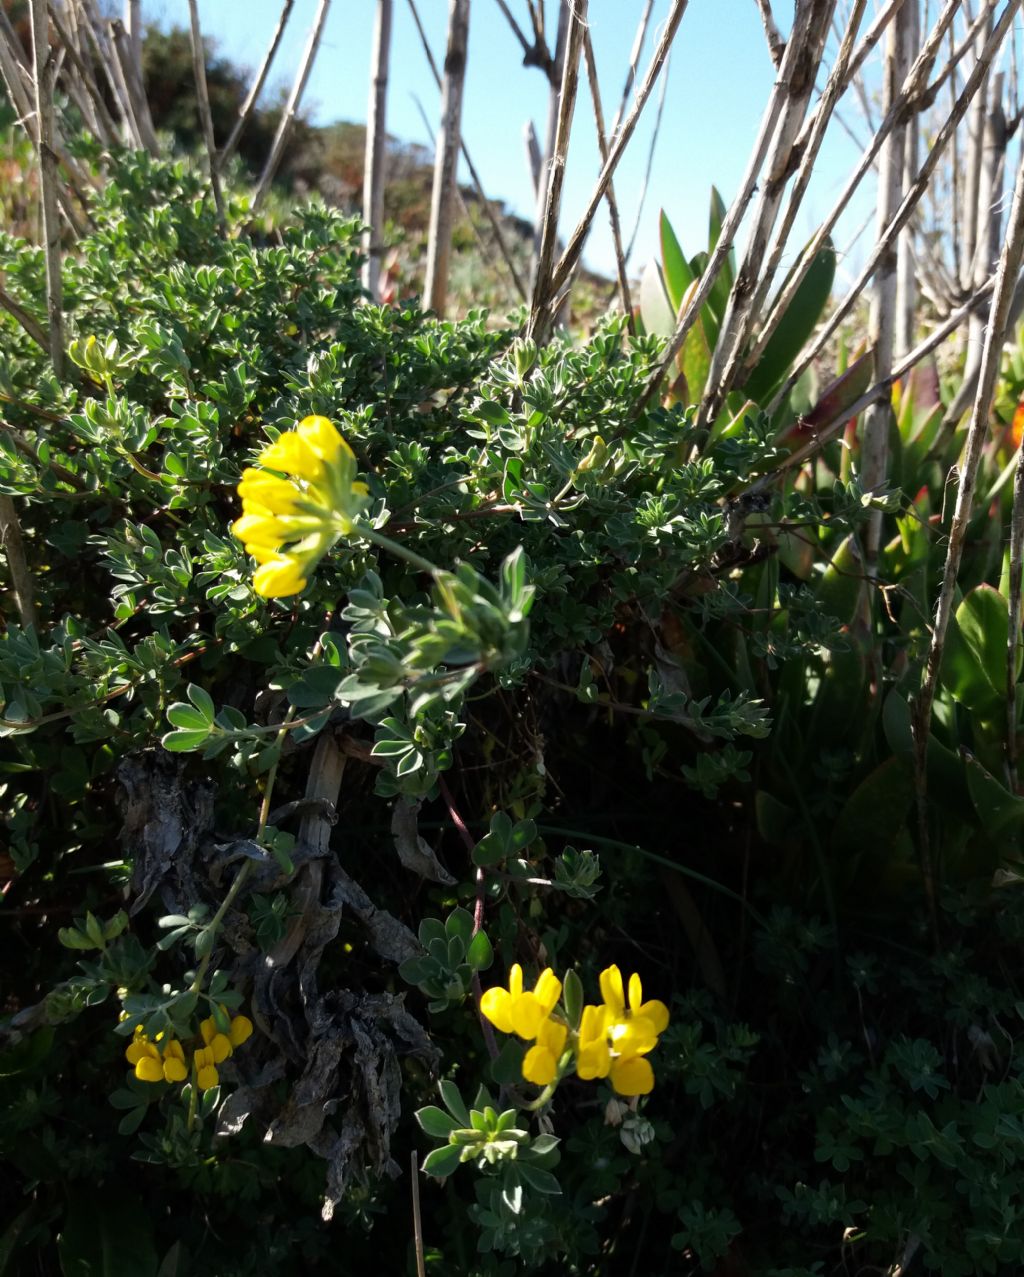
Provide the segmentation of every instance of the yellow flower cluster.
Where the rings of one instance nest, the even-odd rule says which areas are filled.
[[[369,497],[367,485],[357,479],[357,461],[351,449],[327,417],[309,416],[264,449],[257,459],[261,469],[247,467],[238,486],[244,513],[232,526],[232,531],[259,564],[252,583],[257,593],[265,597],[284,597],[302,592],[315,565],[341,537],[350,534]]]
[[[132,1041],[124,1053],[127,1061],[134,1066],[135,1076],[142,1081],[152,1083],[185,1081],[189,1075],[184,1048],[179,1040],[159,1033],[152,1042],[138,1026]],[[228,1033],[219,1032],[213,1016],[200,1023],[200,1032],[204,1045],[193,1050],[192,1069],[199,1090],[208,1090],[220,1084],[217,1067],[251,1036],[254,1027],[248,1017],[241,1015],[230,1018]]]
[[[640,977],[634,973],[628,981],[628,996],[620,969],[613,964],[600,974],[602,1004],[584,1006],[577,1030],[571,1027],[567,1014],[556,1011],[563,985],[549,967],[542,972],[532,990],[524,990],[522,968],[515,963],[510,971],[508,988],[496,987],[484,992],[480,1006],[482,1014],[499,1030],[533,1042],[521,1065],[525,1080],[544,1087],[554,1083],[574,1060],[577,1074],[583,1080],[608,1078],[614,1090],[622,1096],[646,1095],[654,1088],[654,1073],[647,1057],[670,1021],[667,1005],[657,1000],[644,1001]]]

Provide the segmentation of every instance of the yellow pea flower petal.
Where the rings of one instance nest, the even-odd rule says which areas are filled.
[[[622,974],[617,965],[612,965],[600,973],[599,980],[602,997],[605,1004],[611,1012],[615,1019],[621,1019],[625,1011],[625,1001]]]
[[[173,1039],[167,1043],[164,1052],[164,1059],[174,1058],[184,1062],[184,1051],[181,1043],[178,1039]]]
[[[317,482],[323,474],[324,463],[306,440],[297,431],[290,431],[283,434],[273,443],[263,450],[258,459],[261,465],[270,469],[281,471],[310,482]]]
[[[549,1015],[561,996],[562,984],[551,968],[546,968],[541,972],[534,989],[534,996]]]
[[[196,1081],[199,1089],[205,1091],[211,1089],[219,1084],[219,1075],[215,1066],[211,1064],[203,1067],[198,1070]]]
[[[513,1003],[512,995],[505,988],[495,987],[485,991],[481,997],[480,1006],[481,1013],[500,1031],[504,1033],[512,1033],[511,1007]]]
[[[610,1075],[613,1088],[618,1094],[629,1097],[649,1094],[654,1087],[654,1073],[649,1061],[641,1057],[634,1056],[620,1058],[612,1063]]]
[[[547,1047],[540,1045],[534,1045],[525,1055],[522,1066],[522,1073],[525,1080],[539,1086],[545,1086],[554,1080],[557,1069],[557,1058]]]
[[[611,1047],[618,1055],[625,1056],[642,1055],[648,1053],[657,1044],[658,1038],[651,1022],[641,1017],[631,1016],[627,1019],[611,1022],[608,1026],[608,1035]]]
[[[525,992],[517,998],[512,999],[510,1013],[513,1031],[525,1041],[536,1037],[549,1012],[547,1008],[540,1002],[532,992]]]
[[[128,1063],[134,1066],[142,1059],[147,1057],[154,1058],[157,1054],[155,1049],[146,1038],[142,1037],[134,1040],[125,1050],[125,1057]]]
[[[188,1075],[188,1070],[183,1060],[173,1056],[164,1060],[162,1070],[164,1079],[169,1082],[180,1082],[185,1080]]]
[[[602,1039],[580,1047],[577,1054],[576,1067],[577,1075],[584,1080],[590,1080],[607,1077],[611,1066],[611,1056],[608,1046]]]
[[[146,1054],[135,1063],[135,1075],[139,1080],[150,1083],[157,1083],[164,1080],[163,1066],[160,1059]]]
[[[259,567],[253,577],[253,587],[256,593],[264,597],[286,597],[300,593],[306,588],[307,581],[301,565],[291,558],[274,558]]]
[[[212,1055],[214,1065],[222,1062],[232,1054],[232,1047],[229,1038],[225,1035],[221,1033],[217,1033],[209,1044],[208,1050]]]
[[[342,454],[354,459],[354,455],[350,447],[327,417],[316,415],[305,417],[296,428],[303,439],[321,459],[329,464],[335,462]]]
[[[668,1007],[662,1002],[658,1000],[650,1000],[640,1005],[637,1015],[647,1020],[652,1024],[655,1034],[660,1035],[668,1026],[670,1015]]]
[[[243,1044],[252,1035],[254,1028],[252,1021],[243,1015],[232,1018],[229,1033],[229,1039],[232,1046],[237,1047]]]

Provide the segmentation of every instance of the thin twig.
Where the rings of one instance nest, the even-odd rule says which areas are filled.
[[[645,6],[639,18],[630,54],[626,77],[621,98],[609,131],[609,139],[612,140],[616,137],[627,107],[630,93],[635,83],[638,68],[652,14],[654,0],[646,0]]]
[[[416,1261],[417,1277],[426,1277],[424,1246],[420,1202],[419,1170],[417,1153],[413,1149],[410,1154],[411,1164],[411,1176],[414,1242]]]
[[[50,347],[49,335],[37,321],[4,290],[0,287],[0,306],[5,310],[15,319],[38,346],[45,351],[49,351]]]
[[[22,627],[27,629],[36,627],[36,618],[33,581],[25,556],[23,539],[17,514],[12,498],[0,493],[0,541],[6,558],[11,581],[11,586]]]
[[[210,179],[217,216],[222,235],[226,233],[226,222],[223,195],[216,160],[216,147],[205,66],[205,48],[200,26],[197,0],[189,0],[190,30],[193,73],[199,113],[207,155]]]
[[[221,172],[236,150],[242,135],[254,112],[278,49],[295,0],[284,0],[277,24],[266,53],[248,93],[239,110],[238,117],[226,142],[216,158],[216,167]]]
[[[152,155],[158,156],[159,149],[141,73],[141,63],[136,59],[132,41],[121,22],[115,18],[109,25],[115,53],[122,71],[129,99],[142,142]]]
[[[252,212],[257,214],[270,189],[271,184],[280,164],[318,49],[331,0],[320,0],[312,23],[303,56],[283,111],[270,151],[253,197]]]
[[[920,692],[914,699],[913,720],[915,747],[915,775],[922,868],[934,926],[937,920],[933,866],[930,853],[927,801],[927,750],[933,707],[977,479],[978,468],[986,437],[1000,366],[1012,300],[1024,250],[1024,156],[1018,169],[1006,238],[997,269],[994,293],[986,330],[981,372],[970,420],[960,474],[955,511],[950,528],[941,589],[938,596],[925,672]]]
[[[671,51],[669,51],[660,83],[653,125],[648,146],[646,161],[637,199],[633,225],[629,240],[625,250],[625,257],[627,264],[631,259],[642,221],[651,178],[656,150],[660,139],[671,69]]]

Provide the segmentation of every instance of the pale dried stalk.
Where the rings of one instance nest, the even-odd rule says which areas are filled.
[[[141,0],[125,0],[123,24],[130,41],[132,54],[140,82],[142,78],[142,57],[143,31],[141,11]]]
[[[570,237],[566,247],[552,273],[548,295],[555,296],[575,268],[591,224],[621,157],[632,136],[641,113],[649,98],[667,57],[669,50],[687,6],[688,0],[673,0],[672,8],[664,26],[661,37],[648,65],[645,77],[629,115],[613,138],[608,157],[603,166],[585,211]]]
[[[236,150],[242,135],[254,112],[278,49],[295,0],[284,0],[277,24],[266,53],[247,95],[240,108],[238,117],[216,161],[218,169],[222,170]]]
[[[36,628],[36,617],[33,581],[24,552],[24,545],[20,525],[12,498],[0,493],[0,539],[7,562],[11,585],[22,629]]]
[[[621,99],[608,135],[609,140],[613,140],[617,134],[627,107],[630,93],[635,83],[637,71],[652,13],[654,0],[647,0],[639,20],[630,54],[626,78]]]
[[[23,63],[21,46],[4,11],[0,7],[0,77],[19,116],[18,122],[24,129],[38,157],[38,134],[35,122],[34,85],[32,73]],[[67,173],[69,183],[83,207],[88,207],[84,192],[89,182],[58,140],[55,122],[52,148]],[[57,195],[62,211],[75,234],[80,236],[84,230],[83,224],[67,191],[62,184],[57,183]]]
[[[505,0],[495,0],[499,8],[506,19],[522,48],[524,56],[524,65],[528,65],[528,60],[535,55],[535,49],[526,36]]]
[[[555,293],[551,280],[551,271],[557,240],[557,231],[566,161],[578,87],[579,65],[583,47],[588,0],[573,0],[562,62],[562,78],[558,97],[559,107],[553,149],[547,158],[546,198],[541,223],[541,242],[533,285],[531,314],[527,328],[528,335],[537,338],[543,337],[546,326],[543,319],[544,309]]]
[[[535,184],[535,207],[532,278],[536,279],[542,245],[544,221],[548,190],[552,177],[553,165],[560,114],[560,100],[559,89],[564,72],[571,5],[571,0],[558,0],[559,12],[554,59],[547,73],[549,82],[548,110],[543,159],[538,179]]]
[[[363,208],[365,261],[362,270],[362,284],[372,300],[377,300],[383,243],[384,197],[386,158],[386,107],[392,16],[392,0],[377,0],[377,4],[370,78],[370,89],[365,146]]]
[[[145,147],[154,157],[160,153],[142,77],[141,60],[136,58],[132,42],[122,23],[115,19],[109,24],[114,47],[122,72],[133,114],[137,122],[139,134]]]
[[[501,229],[500,223],[492,205],[485,193],[480,177],[464,139],[460,137],[460,149],[482,209],[488,221],[500,254],[510,274],[515,288],[523,300],[527,299],[526,286],[519,274],[512,255]],[[420,19],[415,0],[407,0],[422,43],[423,49],[438,89],[442,88],[441,76]]]
[[[542,158],[534,124],[532,120],[528,120],[524,126],[523,136],[528,172],[530,176],[534,199],[535,203],[539,193],[542,165]]]
[[[287,100],[266,162],[253,197],[253,214],[257,213],[270,190],[271,184],[280,164],[317,52],[330,5],[330,0],[320,0],[312,23],[303,56]]]
[[[718,384],[709,375],[709,385],[720,403],[734,383],[743,360],[751,329],[757,317],[763,312],[768,293],[791,236],[798,212],[814,171],[814,166],[834,111],[846,83],[856,38],[867,0],[855,0],[836,61],[808,127],[803,128],[792,149],[802,157],[787,204],[755,288],[742,315],[740,329]]]
[[[979,201],[986,116],[986,103],[985,80],[983,86],[976,96],[968,116],[967,144],[965,160],[964,209],[961,285],[966,288],[970,285],[972,278],[972,265],[979,229]],[[982,50],[991,30],[992,3],[981,14],[984,20],[976,38],[975,48],[978,53]]]
[[[614,190],[614,183],[610,181],[606,196],[616,262],[616,268],[621,304],[630,334],[635,334],[635,329],[626,263],[623,250],[619,212]],[[602,164],[607,161],[608,147],[598,77],[589,28],[584,31],[584,53],[594,115],[600,156]]]
[[[638,416],[654,396],[664,376],[673,366],[687,336],[709,296],[735,239],[739,227],[754,196],[758,179],[767,157],[781,115],[790,96],[789,83],[803,62],[802,40],[810,23],[811,9],[809,4],[797,10],[797,21],[787,45],[782,64],[765,109],[754,145],[739,189],[723,221],[718,240],[687,305],[681,312],[660,364],[651,375],[635,411]]]
[[[200,25],[197,0],[189,0],[190,33],[193,73],[199,115],[206,149],[211,186],[218,220],[223,235],[226,231],[226,222],[223,195],[216,160],[216,147],[205,66],[205,49]]]
[[[918,293],[915,271],[915,257],[933,257],[924,244],[922,253],[915,253],[914,240],[914,224],[913,219],[899,236],[897,249],[896,316],[894,342],[895,353],[903,355],[913,347]],[[920,141],[920,114],[915,110],[907,121],[904,134],[902,187],[910,184],[919,165]],[[920,39],[920,10],[917,0],[911,0],[904,9],[908,50],[916,49]]]
[[[661,78],[657,104],[644,172],[637,200],[633,226],[628,244],[625,251],[625,257],[627,264],[631,258],[642,220],[652,172],[655,153],[660,136],[663,119],[671,66],[671,50],[666,60],[664,72]]]
[[[769,0],[756,0],[760,14],[771,59],[776,69],[780,68],[784,53],[786,41],[782,37],[774,20]]]
[[[461,133],[461,112],[468,40],[469,0],[450,0],[447,45],[441,100],[441,122],[436,143],[424,293],[428,306],[439,315],[445,314],[450,252],[455,206],[454,190]]]
[[[59,378],[63,377],[64,354],[63,327],[63,298],[60,233],[57,192],[57,158],[53,148],[53,63],[49,41],[48,17],[46,0],[32,0],[31,7],[35,102],[42,213],[42,227],[46,272],[49,351],[55,374]]]
[[[909,73],[894,108],[886,114],[829,214],[818,228],[772,305],[749,354],[748,362],[753,364],[760,358],[778,324],[794,298],[816,255],[821,249],[870,168],[889,134],[921,92],[944,35],[960,4],[960,0],[947,0],[945,5]],[[877,19],[865,36],[861,49],[882,33]],[[899,4],[890,6],[890,17],[894,17],[899,8]],[[849,83],[852,68],[845,79]]]
[[[941,588],[938,596],[922,687],[913,704],[913,723],[915,746],[915,775],[923,872],[934,918],[934,884],[928,839],[927,784],[927,747],[937,685],[973,501],[979,464],[988,429],[1014,292],[1024,250],[1024,161],[1022,157],[1016,179],[1007,237],[1000,255],[993,298],[986,331],[982,368],[967,433],[955,509],[950,529]]]
[[[124,79],[116,74],[114,65],[116,61],[111,49],[105,45],[99,15],[89,7],[89,0],[72,0],[72,4],[76,5],[78,30],[84,32],[91,47],[95,63],[102,67],[107,84],[121,122],[121,141],[137,148],[143,147],[132,112]],[[120,71],[119,62],[116,69]]]
[[[1016,793],[1019,782],[1017,738],[1018,725],[1017,698],[1017,664],[1021,649],[1022,577],[1024,570],[1024,465],[1022,461],[1023,446],[1018,449],[1015,470],[1010,528],[1009,563],[1009,593],[1006,686],[1007,705],[1006,718],[1006,744],[1007,778],[1011,792]]]
[[[931,149],[913,183],[905,195],[897,213],[878,242],[868,261],[847,295],[837,306],[830,317],[804,352],[770,406],[772,410],[783,400],[856,303],[889,245],[902,230],[921,198],[956,127],[979,88],[986,72],[1004,39],[1022,0],[1007,0],[1007,4],[992,34],[957,100],[954,109],[946,119],[933,140]]]
[[[74,7],[67,9],[73,24],[70,28],[63,25],[58,5],[51,0],[49,7],[50,19],[69,58],[78,73],[78,77],[84,90],[84,100],[80,107],[96,137],[107,145],[117,140],[117,128],[110,114],[91,68],[86,65],[78,48],[78,33]]]
[[[753,310],[753,301],[758,288],[758,276],[793,165],[796,142],[802,128],[824,52],[825,42],[836,0],[812,0],[800,9],[788,42],[799,54],[780,67],[779,79],[784,88],[785,96],[768,156],[744,256],[729,296],[708,375],[707,389],[698,419],[705,426],[712,422],[723,402],[730,378],[740,360]],[[823,98],[817,114],[824,117],[822,106],[827,100]]]
[[[869,344],[874,353],[876,377],[888,378],[892,366],[895,343],[897,289],[898,239],[891,239],[880,257],[873,283],[869,317]],[[887,476],[892,409],[890,402],[877,402],[865,414],[861,447],[861,481],[866,492],[881,489]],[[886,140],[880,155],[876,228],[879,239],[883,237],[901,202],[904,168],[905,124],[897,123]],[[915,5],[906,2],[889,29],[883,72],[883,113],[888,114],[898,99],[910,60],[910,24],[906,15]],[[868,522],[865,559],[868,572],[872,574],[877,559],[882,531],[882,511],[873,509]]]

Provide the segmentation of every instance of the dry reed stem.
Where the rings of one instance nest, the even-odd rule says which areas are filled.
[[[158,156],[160,151],[142,78],[141,63],[136,59],[132,42],[123,24],[115,18],[110,23],[110,31],[116,56],[120,65],[133,114],[137,122],[139,134],[145,147],[154,156]]]
[[[898,251],[899,237],[890,239],[880,258],[873,282],[869,313],[868,342],[873,351],[876,377],[884,379],[890,376],[895,348]],[[899,121],[891,131],[880,153],[876,230],[879,238],[884,236],[900,205],[903,186],[906,127]],[[890,402],[878,401],[865,414],[861,445],[861,481],[866,491],[881,489],[887,477],[892,408]],[[889,29],[883,69],[883,113],[889,114],[898,100],[910,59],[910,26],[906,15],[915,5],[905,3]],[[873,574],[877,560],[882,532],[882,510],[871,510],[864,547],[867,572]]]
[[[200,25],[197,0],[189,0],[190,34],[193,74],[199,115],[206,149],[211,186],[218,220],[222,235],[227,232],[223,196],[216,161],[216,147],[205,66],[205,49]]]
[[[222,170],[236,150],[242,135],[252,116],[276,55],[295,0],[284,0],[278,20],[267,51],[247,94],[239,110],[239,114],[226,142],[216,158],[217,169]]]
[[[769,240],[795,162],[796,148],[823,56],[828,27],[836,0],[809,0],[790,36],[790,44],[799,48],[799,56],[793,59],[784,78],[780,67],[780,79],[785,85],[785,99],[774,133],[744,255],[730,293],[708,374],[707,389],[697,419],[706,426],[714,419],[724,399],[730,376],[742,357],[742,347],[754,315],[753,305]],[[823,119],[821,136],[828,123],[824,108],[830,99],[823,98],[816,113]]]
[[[927,746],[937,685],[973,501],[980,459],[986,436],[1001,363],[1002,349],[1024,248],[1024,160],[1022,156],[1016,179],[1007,236],[1000,256],[986,332],[980,377],[968,428],[955,507],[948,540],[942,583],[937,599],[929,649],[922,686],[913,702],[913,723],[915,750],[915,776],[922,869],[934,921],[936,916],[933,866],[930,853],[927,801]]]
[[[39,162],[43,243],[46,271],[46,294],[48,321],[48,347],[55,375],[61,379],[64,370],[63,297],[60,227],[57,196],[57,158],[53,148],[53,78],[54,68],[49,39],[49,27],[46,0],[32,0],[31,7],[37,145]]]
[[[614,182],[609,182],[606,197],[616,262],[616,269],[621,303],[630,335],[635,335],[635,329],[626,263],[623,250],[619,212],[614,190]],[[607,160],[608,151],[600,89],[590,33],[588,27],[584,33],[584,53],[594,115],[600,156],[603,165]]]
[[[469,0],[450,0],[447,45],[441,96],[441,122],[436,143],[424,291],[427,306],[442,317],[446,308],[449,261],[455,209],[455,193],[461,126],[461,112],[468,41]]]
[[[480,177],[464,139],[460,137],[460,150],[485,215],[488,221],[500,254],[509,272],[515,288],[522,300],[528,299],[526,285],[520,276],[492,205],[485,193]],[[415,0],[407,0],[419,34],[423,49],[438,89],[442,89],[442,79],[419,15]]]
[[[972,99],[979,89],[985,73],[1004,39],[1022,0],[1007,0],[1007,4],[985,48],[984,55],[976,64],[956,102],[954,109],[935,135],[929,153],[915,179],[905,194],[896,215],[878,241],[868,261],[846,296],[838,305],[799,359],[769,408],[773,410],[779,405],[839,326],[856,303],[889,246],[906,224],[925,191],[949,140]]]
[[[0,288],[0,306],[10,314],[20,325],[32,340],[43,350],[48,352],[50,347],[48,334],[38,322],[4,290]]]
[[[783,38],[774,20],[771,8],[770,0],[756,0],[761,17],[769,52],[773,64],[778,71],[781,64],[785,49],[786,42]]]
[[[318,7],[313,19],[302,58],[290,91],[268,156],[254,194],[252,209],[254,215],[258,212],[268,193],[283,156],[286,143],[295,119],[316,56],[331,0],[319,0]]]
[[[850,202],[889,134],[921,90],[946,30],[953,19],[962,0],[947,0],[945,5],[908,74],[897,101],[883,119],[831,210],[804,249],[794,269],[775,298],[748,356],[748,363],[755,363],[761,356],[783,315],[795,296],[811,264]],[[861,48],[867,47],[869,40],[877,40],[884,30],[876,20],[864,37]],[[890,6],[890,17],[894,17],[900,6]],[[851,71],[845,83],[850,83]]]
[[[723,221],[717,242],[688,303],[678,317],[675,329],[663,354],[662,361],[649,378],[634,415],[641,415],[656,393],[665,375],[673,366],[687,336],[697,319],[714,286],[733,244],[741,222],[753,197],[781,115],[790,96],[790,80],[803,63],[802,40],[810,22],[811,8],[805,5],[797,10],[797,23],[788,41],[782,63],[760,123],[759,130],[737,193]]]
[[[652,14],[654,0],[647,0],[639,19],[630,53],[626,77],[621,98],[608,134],[609,140],[613,139],[617,134],[627,107],[630,93],[636,80],[636,75]]]
[[[365,142],[363,205],[363,221],[366,227],[363,240],[366,257],[362,269],[362,284],[372,300],[377,300],[383,243],[384,195],[386,171],[386,108],[392,17],[392,0],[377,0]]]
[[[561,83],[558,99],[559,107],[553,149],[546,158],[547,172],[546,190],[543,214],[540,225],[541,239],[532,292],[532,305],[527,330],[529,336],[542,340],[548,326],[544,316],[545,307],[556,291],[551,276],[557,237],[557,232],[566,161],[577,94],[580,62],[586,26],[588,0],[573,0],[566,34]]]
[[[856,0],[846,23],[846,32],[824,90],[809,123],[801,132],[792,149],[802,157],[783,215],[775,232],[771,248],[764,262],[755,288],[746,308],[733,349],[726,362],[718,386],[709,376],[709,385],[720,401],[732,387],[743,363],[752,327],[757,317],[763,313],[769,290],[790,239],[796,217],[812,177],[815,163],[834,111],[845,86],[856,39],[867,0]]]
[[[668,56],[669,50],[687,6],[688,0],[673,0],[671,11],[665,23],[661,37],[652,56],[632,109],[620,129],[614,132],[608,157],[598,178],[584,214],[570,236],[566,247],[552,273],[549,286],[549,296],[555,296],[575,268],[594,217],[623,153],[631,138],[637,123]]]
[[[69,59],[77,71],[85,92],[85,101],[89,103],[89,111],[85,113],[98,139],[106,145],[117,141],[117,127],[108,109],[91,68],[86,65],[77,46],[77,24],[73,31],[64,26],[57,4],[51,0],[49,7],[50,18]],[[68,12],[73,16],[75,11],[73,7]]]

